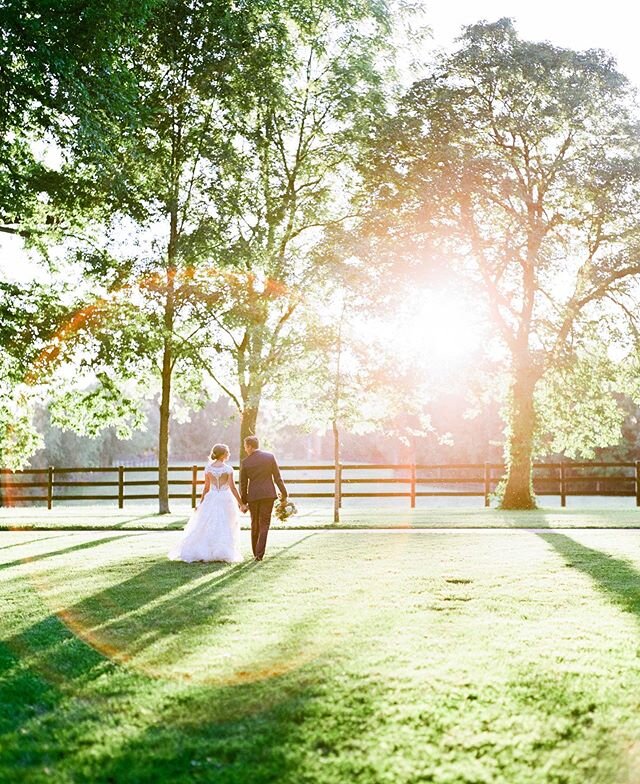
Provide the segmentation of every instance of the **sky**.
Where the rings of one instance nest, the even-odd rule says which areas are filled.
[[[522,37],[534,40],[548,40],[558,45],[576,49],[601,48],[610,52],[617,60],[619,69],[640,89],[640,4],[630,0],[609,0],[597,3],[591,0],[482,0],[425,0],[424,21],[432,27],[434,47],[449,48],[463,25],[471,24],[480,20],[494,21],[505,16],[511,17]],[[14,279],[25,279],[34,275],[34,266],[29,264],[20,249],[20,239],[0,234],[0,275],[7,275]]]
[[[521,37],[533,40],[546,40],[558,45],[576,49],[600,48],[609,51],[617,60],[619,69],[640,89],[640,4],[635,0],[611,0],[596,2],[592,0],[467,0],[426,0],[425,19],[434,32],[434,44],[445,47],[450,45],[462,26],[476,22],[482,19],[492,22],[502,17],[512,18]]]

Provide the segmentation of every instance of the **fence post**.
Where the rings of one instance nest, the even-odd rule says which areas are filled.
[[[416,467],[414,462],[410,468],[410,484],[411,506],[412,509],[416,507]]]
[[[124,505],[124,466],[119,464],[118,469],[118,508],[122,509]]]
[[[340,517],[341,497],[342,493],[341,489],[342,479],[342,467],[339,463],[334,466],[334,523],[340,523]]]
[[[565,471],[565,464],[563,460],[560,464],[560,487],[561,503],[561,507],[566,507],[566,494]]]
[[[635,484],[636,502],[636,506],[640,508],[640,461],[636,460],[635,463]]]
[[[47,482],[47,509],[50,510],[52,509],[53,501],[53,489],[54,473],[54,469],[53,465],[48,467]]]
[[[197,465],[193,465],[192,468],[191,498],[192,509],[196,507],[197,499],[197,479],[198,469]]]
[[[491,472],[490,465],[487,461],[484,464],[484,504],[485,508],[490,507],[491,481]]]

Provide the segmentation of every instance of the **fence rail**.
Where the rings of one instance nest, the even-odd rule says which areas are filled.
[[[281,470],[294,498],[333,498],[338,507],[344,498],[408,498],[413,509],[418,498],[441,497],[481,497],[486,507],[490,505],[491,497],[504,472],[504,464],[486,462],[457,464],[398,464],[282,465]],[[158,499],[158,466],[120,466],[111,467],[55,467],[28,469],[14,472],[0,468],[0,505],[11,506],[17,503],[44,502],[50,510],[55,502],[78,501],[114,501],[122,509],[126,501]],[[534,489],[538,495],[559,495],[563,507],[571,496],[635,497],[636,506],[640,506],[640,461],[632,462],[545,462],[534,465]],[[188,499],[194,507],[204,482],[202,465],[169,466],[170,499]],[[94,488],[102,492],[87,495],[86,490]],[[312,473],[312,476],[300,476],[298,472]],[[331,485],[330,491],[326,492],[322,485]],[[296,485],[305,486],[297,493]]]

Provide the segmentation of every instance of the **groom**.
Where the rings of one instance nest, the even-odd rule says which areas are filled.
[[[274,483],[278,486],[283,500],[286,500],[288,494],[280,473],[275,456],[270,453],[259,449],[259,439],[255,436],[249,436],[244,439],[244,446],[247,457],[241,462],[240,471],[240,478],[241,500],[244,505],[248,504],[251,518],[251,536],[253,553],[256,561],[262,561],[264,556],[274,502],[277,496]]]

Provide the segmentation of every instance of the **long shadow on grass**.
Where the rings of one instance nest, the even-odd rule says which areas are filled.
[[[563,534],[549,533],[536,534],[553,547],[564,559],[568,566],[576,568],[591,577],[598,589],[623,610],[635,614],[640,620],[640,572],[628,561],[614,557],[604,552],[590,548]]]
[[[126,527],[136,522],[145,520],[154,523],[147,528],[143,528],[139,525],[130,530],[168,531],[183,530],[186,524],[189,520],[190,515],[181,516],[173,520],[167,521],[166,516],[153,512],[148,514],[132,517],[117,523],[110,523],[104,528],[109,530],[114,529],[126,529]]]
[[[144,702],[144,695],[154,691],[156,682],[134,668],[121,669],[108,657],[109,645],[101,647],[91,633],[97,627],[102,636],[106,630],[115,633],[114,620],[138,612],[136,628],[143,640],[123,638],[118,654],[133,653],[157,637],[156,633],[172,635],[207,621],[213,622],[230,593],[237,593],[240,582],[254,577],[260,580],[262,590],[267,591],[289,562],[280,560],[285,553],[301,543],[303,538],[271,556],[272,568],[251,562],[233,566],[218,564],[189,565],[166,561],[152,563],[137,574],[66,609],[61,617],[53,614],[6,640],[0,647],[0,707],[0,747],[8,750],[0,758],[9,759],[14,755],[28,761],[27,767],[47,765],[51,757],[63,757],[67,750],[59,747],[54,739],[68,731],[65,722],[73,721],[73,709],[69,718],[69,700],[80,700],[87,722],[85,731],[90,733],[102,710],[100,700],[90,696],[100,675],[126,682],[124,712],[132,691],[140,690],[136,698]],[[204,577],[206,581],[189,589],[188,583]],[[177,589],[180,593],[177,602],[166,596]],[[28,723],[30,732],[25,737],[19,729]],[[118,640],[112,636],[110,643],[112,651],[118,646]],[[208,689],[209,700],[220,691]],[[260,702],[253,710],[262,710],[265,706]],[[156,741],[162,731],[151,735]],[[134,775],[125,780],[138,780]]]
[[[139,574],[132,583],[116,586],[122,608],[119,613],[113,611],[101,616],[101,608],[105,597],[99,594],[70,608],[70,612],[88,620],[92,618],[99,635],[116,643],[127,657],[134,656],[164,637],[169,643],[176,643],[182,630],[215,624],[229,605],[231,611],[243,584],[248,581],[250,589],[258,585],[260,592],[279,579],[285,567],[291,566],[290,551],[316,535],[312,533],[277,551],[261,564],[251,561],[233,566],[222,564],[196,564],[168,563],[154,564],[147,573]],[[172,595],[170,590],[157,594],[157,584],[165,573],[172,576],[178,574],[204,578],[187,590]]]
[[[168,560],[151,564],[129,579],[101,591],[67,608],[59,614],[53,613],[20,632],[4,639],[0,644],[0,707],[0,740],[0,749],[8,743],[6,733],[14,733],[30,719],[47,720],[69,694],[79,693],[92,681],[106,673],[114,675],[118,665],[110,658],[114,653],[125,654],[123,650],[114,651],[107,643],[107,636],[93,634],[96,627],[114,620],[188,584],[204,574],[202,568],[184,570]],[[224,570],[224,565],[216,564],[213,568],[214,573]],[[25,595],[25,604],[32,597]]]
[[[278,629],[278,646],[285,656],[299,650],[313,654],[287,666],[266,668],[261,660],[252,663],[257,677],[246,671],[234,682],[181,684],[146,726],[121,738],[119,745],[92,757],[92,781],[122,783],[203,781],[219,784],[294,784],[317,781],[377,781],[377,773],[366,752],[358,754],[368,733],[380,724],[386,686],[376,678],[354,672],[346,676],[338,666],[339,677],[335,679],[336,651],[316,647],[317,629],[324,619],[314,609]]]
[[[129,639],[127,647],[120,652],[127,655],[140,650],[163,633],[169,623],[172,634],[216,616],[212,600],[223,595],[238,582],[248,578],[254,572],[258,572],[261,585],[270,582],[282,573],[277,563],[286,553],[314,535],[310,534],[281,549],[261,564],[250,561],[235,565],[216,562],[188,564],[164,560],[155,560],[132,576],[91,595],[34,625],[27,630],[6,640],[4,644],[22,651],[30,650],[30,646],[25,644],[32,637],[39,643],[36,647],[40,653],[46,652],[48,658],[50,652],[40,644],[46,642],[50,635],[41,633],[41,629],[50,629],[52,622],[63,622],[65,628],[70,628],[91,643],[93,631],[100,629],[100,638],[107,638],[111,629],[120,628],[134,617],[140,637]],[[124,535],[98,540],[29,559],[35,560],[96,545],[117,539],[131,537]],[[198,579],[199,584],[174,596],[173,594]],[[95,640],[98,649],[100,641]]]
[[[47,704],[59,686],[68,690],[76,680],[96,677],[112,665],[111,656],[120,661],[128,659],[164,635],[174,636],[184,629],[214,621],[230,591],[236,592],[238,583],[259,571],[259,580],[265,587],[281,574],[282,568],[270,569],[263,564],[248,562],[232,566],[220,563],[198,564],[175,563],[164,559],[153,562],[128,579],[104,589],[39,621],[20,633],[4,639],[0,645],[1,680],[0,705],[12,705],[24,688],[15,683],[30,682],[36,692],[48,695]],[[24,711],[16,710],[0,715],[0,726],[14,727],[24,719]],[[305,537],[271,556],[274,567],[280,557],[309,537]],[[202,582],[189,589],[189,584],[203,578]]]
[[[44,553],[31,556],[26,556],[20,559],[0,564],[0,570],[6,569],[20,565],[24,563],[30,563],[65,554],[76,551],[92,548],[106,543],[125,538],[130,538],[130,534],[121,534],[123,535],[91,539],[91,541]]]
[[[39,537],[25,541],[17,542],[0,547],[0,550],[2,550],[25,545],[29,544],[33,544],[48,540],[50,539],[59,538],[63,536],[67,536],[67,534],[63,532],[51,536]]]
[[[146,514],[130,517],[118,523],[110,523],[108,527],[110,529],[121,529],[133,523],[151,518],[158,518],[158,522],[161,522],[161,516],[154,512],[151,512]],[[167,530],[174,524],[172,523],[165,526]]]

